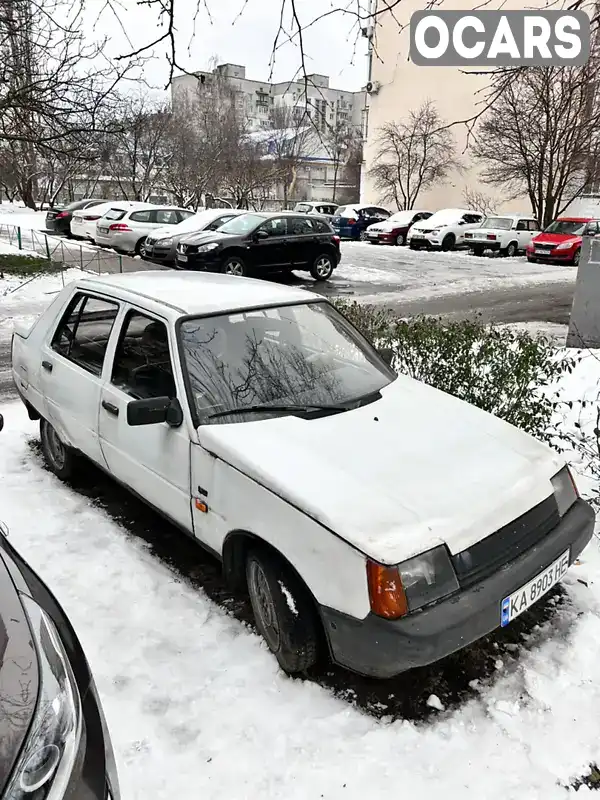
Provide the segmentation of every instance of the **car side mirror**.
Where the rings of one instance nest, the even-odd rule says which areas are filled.
[[[267,231],[263,230],[260,230],[256,231],[253,237],[255,241],[265,240],[263,239],[269,238],[269,235]]]
[[[464,220],[460,220],[458,223],[459,226],[461,226],[466,224],[466,221]]]
[[[393,366],[394,356],[394,350],[391,348],[382,348],[377,351],[381,357],[385,362],[389,366]]]
[[[127,421],[129,426],[138,426],[159,424],[165,422],[171,427],[180,427],[184,420],[182,408],[178,398],[163,397],[153,398],[130,401],[127,405]]]

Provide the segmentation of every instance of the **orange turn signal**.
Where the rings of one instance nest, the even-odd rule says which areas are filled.
[[[397,619],[404,616],[408,613],[408,604],[402,583],[400,573],[397,567],[387,566],[367,560],[367,576],[371,609],[374,614],[389,619]]]
[[[197,498],[195,500],[195,508],[199,511],[203,513],[207,513],[208,512],[208,508],[207,504],[203,501]]]

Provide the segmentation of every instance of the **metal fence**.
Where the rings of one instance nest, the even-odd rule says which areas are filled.
[[[106,273],[117,273],[134,269],[139,269],[140,265],[132,259],[118,255],[117,253],[79,244],[70,240],[65,240],[55,236],[50,236],[39,230],[33,230],[5,224],[0,224],[0,240],[7,242],[22,251],[24,255],[38,256],[48,261],[49,267],[69,269],[76,268],[97,274]]]

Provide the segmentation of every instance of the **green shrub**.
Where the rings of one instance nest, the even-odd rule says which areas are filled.
[[[549,339],[519,331],[483,324],[479,319],[453,322],[425,316],[402,320],[392,312],[342,300],[335,300],[334,304],[379,349],[390,349],[393,353],[393,367],[400,373],[406,374],[475,405],[548,442],[553,438],[550,429],[551,417],[557,406],[555,394],[548,389],[564,372],[573,370],[574,360],[566,356],[558,356],[555,347]]]
[[[60,265],[54,264],[43,258],[32,256],[16,254],[0,254],[0,274],[6,274],[25,277],[45,273],[51,273],[60,271]]]

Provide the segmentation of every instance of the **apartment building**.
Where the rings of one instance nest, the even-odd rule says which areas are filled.
[[[470,119],[481,110],[489,80],[486,76],[466,73],[457,68],[432,66],[420,67],[409,61],[409,20],[413,12],[425,8],[424,0],[405,0],[391,12],[381,10],[387,4],[382,0],[374,0],[372,9],[378,8],[377,23],[364,32],[371,38],[370,81],[374,90],[368,95],[368,126],[361,185],[361,201],[381,204],[381,199],[368,173],[374,159],[378,129],[386,122],[402,119],[411,110],[417,110],[427,99],[434,102],[442,118],[450,122]],[[452,171],[445,183],[440,183],[422,194],[419,199],[419,207],[435,209],[446,207],[463,207],[465,203],[465,191],[484,193],[495,201],[496,211],[531,211],[526,197],[505,201],[497,188],[482,183],[477,167],[470,156],[467,125],[461,124],[453,127],[458,152],[465,169]],[[448,9],[472,11],[473,0],[453,0]],[[521,0],[508,0],[502,3],[502,10],[524,9]],[[543,6],[542,0],[532,0],[528,7]],[[491,11],[501,5],[499,1],[486,7]]]
[[[181,102],[193,103],[204,86],[219,78],[226,79],[229,85],[235,90],[238,107],[244,114],[252,131],[265,130],[271,127],[271,111],[278,106],[288,107],[300,120],[307,109],[315,126],[324,132],[327,128],[343,122],[358,128],[362,128],[366,102],[366,95],[364,91],[353,92],[331,88],[329,77],[316,74],[309,75],[306,85],[304,79],[277,83],[271,83],[247,78],[245,66],[223,63],[210,72],[198,72],[192,75],[183,75],[175,77],[172,83],[172,102],[174,108]]]

